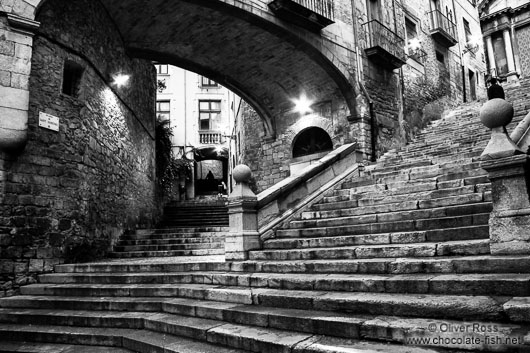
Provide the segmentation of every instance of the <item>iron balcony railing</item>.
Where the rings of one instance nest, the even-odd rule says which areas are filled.
[[[431,24],[431,32],[443,31],[445,35],[450,37],[450,39],[456,43],[457,39],[456,27],[455,23],[446,16],[439,10],[434,10],[429,13]]]
[[[427,57],[427,52],[420,48],[417,49],[407,48],[407,57],[413,59],[418,62],[422,64],[425,64]]]
[[[380,47],[393,56],[401,60],[405,60],[404,39],[383,24],[377,20],[372,20],[363,24],[362,25],[366,38],[366,45],[365,49]]]
[[[334,0],[291,0],[294,2],[320,15],[330,20],[334,21]]]

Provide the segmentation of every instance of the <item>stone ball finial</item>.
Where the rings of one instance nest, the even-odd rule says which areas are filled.
[[[250,169],[247,165],[241,164],[239,164],[234,168],[232,173],[233,177],[236,182],[236,183],[247,182],[250,180],[252,174]]]
[[[480,119],[483,124],[490,129],[507,126],[512,120],[514,115],[514,110],[512,104],[503,99],[498,98],[494,98],[486,102],[482,107],[480,111]]]

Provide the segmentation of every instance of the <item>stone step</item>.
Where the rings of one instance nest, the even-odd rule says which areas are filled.
[[[313,260],[302,260],[294,262],[282,261],[248,261],[231,263],[227,262],[177,263],[155,263],[147,264],[125,263],[77,264],[57,265],[55,273],[110,273],[133,272],[143,273],[158,272],[170,273],[174,272],[197,271],[264,272],[299,273],[389,273],[393,274],[410,273],[530,273],[530,257],[524,256],[501,256],[481,255],[479,256],[461,256],[418,258],[391,258],[335,260],[331,259]]]
[[[489,239],[489,227],[485,225],[457,228],[453,228],[438,230],[416,231],[389,233],[349,235],[345,235],[330,237],[286,238],[274,239],[269,239],[263,243],[263,249],[289,249],[312,248],[337,247],[360,245],[391,244],[418,243],[425,242],[436,242],[462,240],[481,239]]]
[[[253,329],[263,333],[278,333],[277,329],[291,331],[294,327],[298,333],[291,334],[307,333],[327,336],[328,342],[340,342],[336,337],[373,340],[375,345],[379,341],[407,344],[410,339],[423,338],[433,338],[441,335],[447,338],[457,337],[461,332],[454,333],[455,328],[468,328],[467,334],[481,341],[480,344],[463,344],[459,346],[441,343],[431,343],[432,347],[458,348],[478,350],[488,350],[500,344],[482,344],[496,329],[497,335],[505,343],[507,338],[521,338],[529,331],[528,327],[515,324],[505,324],[497,322],[467,322],[448,320],[436,323],[432,320],[391,316],[357,315],[305,310],[253,306],[214,302],[200,302],[183,299],[171,299],[163,302],[163,310],[170,314],[135,312],[97,311],[91,312],[73,311],[56,308],[52,311],[43,309],[20,309],[7,312],[0,309],[0,319],[5,322],[27,323],[38,324],[42,322],[51,323],[55,325],[68,323],[85,326],[93,326],[97,323],[101,326],[127,328],[139,326],[156,331],[208,339],[208,332],[201,332],[216,323],[228,325],[235,324],[245,331]],[[516,344],[506,345],[504,351],[515,348],[525,340],[515,339]],[[266,327],[273,331],[261,330]],[[186,324],[186,330],[181,326]]]
[[[414,219],[424,219],[484,213],[489,213],[493,210],[491,202],[483,202],[483,195],[479,194],[469,194],[455,197],[421,200],[405,201],[374,206],[370,206],[336,210],[320,211],[312,211],[303,212],[301,216],[301,220],[293,221],[289,224],[289,228],[300,228],[330,226],[396,221]]]
[[[224,242],[210,242],[206,243],[184,244],[159,244],[129,245],[118,245],[114,247],[114,252],[139,252],[162,251],[187,250],[210,249],[217,249],[224,248]]]
[[[478,256],[461,256],[418,258],[391,258],[335,260],[331,259],[313,260],[302,260],[294,262],[282,261],[249,261],[229,263],[225,262],[213,263],[209,262],[195,263],[163,263],[141,264],[129,263],[76,264],[60,265],[56,266],[56,273],[127,272],[164,272],[168,273],[190,271],[220,271],[243,272],[271,272],[294,273],[391,273],[395,274],[408,273],[530,273],[530,257],[522,256],[499,256],[482,255]]]
[[[166,245],[189,244],[197,244],[215,242],[224,242],[224,236],[210,236],[208,237],[197,237],[175,238],[153,238],[145,239],[131,240],[123,239],[118,241],[116,245],[119,246],[144,245]]]
[[[131,350],[122,348],[106,346],[92,346],[50,343],[36,342],[26,342],[14,341],[10,342],[6,341],[0,341],[0,353],[107,353],[111,352],[116,353],[135,353]]]
[[[404,275],[382,274],[305,274],[259,273],[241,272],[237,273],[227,272],[184,272],[180,273],[154,273],[112,274],[105,273],[81,274],[52,274],[39,276],[40,284],[73,284],[91,284],[95,285],[106,284],[176,284],[209,284],[217,286],[233,286],[259,288],[290,289],[352,292],[407,293],[494,295],[508,295],[523,296],[530,295],[530,274],[508,274],[504,273],[486,274],[410,274]]]
[[[219,346],[218,342],[208,343],[182,337],[144,330],[112,328],[101,328],[66,326],[32,325],[8,324],[0,324],[0,337],[5,337],[5,341],[29,341],[43,343],[64,343],[91,346],[107,346],[112,347],[111,353],[117,348],[124,348],[133,352],[146,353],[203,353],[207,352],[226,353],[245,353],[249,351],[228,348]]]
[[[127,285],[49,285],[38,284],[22,287],[22,295],[37,295],[111,297],[165,297],[217,301],[231,303],[248,304],[297,309],[346,312],[357,314],[390,315],[430,318],[498,320],[506,317],[502,306],[504,302],[497,297],[493,298],[488,296],[474,295],[465,295],[393,293],[321,291],[317,290],[292,290],[263,288],[231,287],[192,284],[170,285],[149,285],[145,284]]]
[[[473,240],[438,242],[413,243],[395,244],[365,245],[354,246],[317,248],[291,249],[281,249],[249,251],[249,260],[258,260],[263,261],[325,259],[342,259],[365,258],[406,257],[427,257],[459,255],[460,256],[489,254],[489,239],[481,239],[477,240]]]
[[[130,258],[137,257],[135,258],[146,257],[160,257],[183,256],[199,256],[220,255],[224,255],[224,247],[220,248],[199,249],[193,250],[194,249],[183,250],[162,250],[138,251],[118,252],[114,251],[109,253],[108,256],[112,258]]]
[[[343,225],[338,224],[333,226],[329,223],[325,226],[306,228],[297,228],[279,229],[276,233],[277,238],[316,237],[326,237],[346,235],[378,234],[392,232],[396,233],[403,232],[431,230],[487,225],[489,218],[489,213],[483,213],[481,214],[473,214],[469,215],[420,219],[412,219],[400,221],[363,223],[364,224]]]
[[[142,234],[156,234],[177,233],[189,233],[222,232],[229,230],[229,227],[221,227],[217,226],[215,227],[211,227],[205,226],[207,227],[176,227],[174,228],[168,227],[149,229],[137,229],[135,233],[139,235]]]
[[[212,232],[204,233],[206,232],[198,233],[181,233],[173,232],[145,234],[133,234],[124,236],[120,239],[125,241],[132,240],[140,240],[163,239],[181,239],[185,240],[188,239],[195,239],[199,238],[204,239],[216,237],[224,237],[225,234],[229,232],[227,231],[220,232]]]

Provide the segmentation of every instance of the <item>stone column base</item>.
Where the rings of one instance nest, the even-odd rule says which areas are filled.
[[[247,231],[249,232],[233,233],[229,233],[225,238],[225,259],[229,261],[241,261],[248,260],[249,256],[249,250],[260,249],[260,238],[258,232]]]

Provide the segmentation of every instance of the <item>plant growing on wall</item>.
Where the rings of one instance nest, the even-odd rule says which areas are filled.
[[[162,190],[169,194],[172,190],[174,182],[183,176],[187,179],[191,178],[193,161],[189,159],[184,155],[180,158],[175,158],[173,152],[171,138],[173,134],[169,125],[169,120],[163,119],[159,115],[156,125],[156,168],[158,183],[161,189]]]
[[[443,110],[443,104],[435,103],[448,94],[449,89],[447,83],[449,78],[445,77],[440,77],[435,82],[424,76],[409,80],[407,80],[404,95],[404,116],[402,120],[400,118],[400,133],[402,137],[408,140],[420,129],[426,126],[429,122],[440,118]]]

